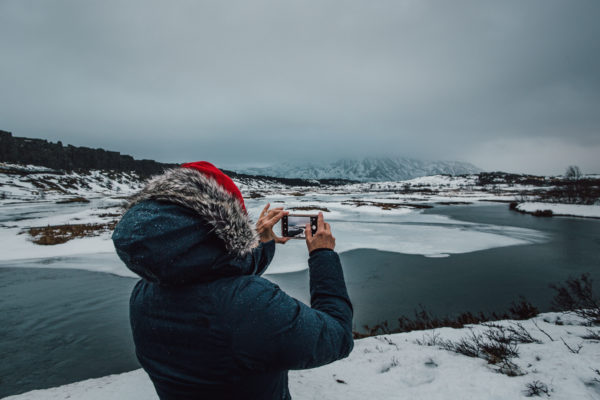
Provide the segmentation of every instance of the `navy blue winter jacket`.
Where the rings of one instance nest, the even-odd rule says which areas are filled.
[[[144,196],[138,197],[116,227],[112,237],[118,254],[128,268],[142,277],[133,290],[130,301],[130,319],[137,357],[154,384],[160,399],[290,399],[287,381],[288,370],[317,367],[345,357],[352,351],[353,343],[351,328],[353,311],[346,289],[339,257],[333,250],[314,251],[309,258],[311,307],[289,296],[275,284],[260,276],[272,260],[275,250],[274,240],[248,250],[239,239],[240,229],[228,230],[231,224],[219,225],[214,209],[207,211],[192,203],[183,195],[149,185]]]

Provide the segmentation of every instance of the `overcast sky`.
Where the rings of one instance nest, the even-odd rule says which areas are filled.
[[[266,164],[288,159],[391,155],[428,159],[469,161],[484,169],[536,173],[562,173],[568,164],[578,164],[585,173],[600,172],[600,0],[396,1],[170,1],[0,0],[0,128],[19,136],[38,137],[70,144],[112,149],[141,158],[178,162],[206,159],[224,167]]]

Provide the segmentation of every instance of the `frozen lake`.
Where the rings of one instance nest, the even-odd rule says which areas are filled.
[[[509,211],[506,204],[439,207],[416,213],[399,209],[386,215],[379,210],[356,212],[329,199],[329,215],[340,252],[351,298],[355,306],[355,329],[386,320],[393,326],[400,315],[410,316],[419,304],[439,315],[468,311],[504,311],[518,295],[524,295],[542,310],[548,310],[552,293],[547,284],[560,282],[571,275],[589,271],[596,280],[600,280],[600,221],[571,218],[538,218]],[[3,295],[0,301],[0,354],[2,354],[0,396],[139,368],[133,354],[127,315],[129,293],[136,280],[119,273],[121,266],[113,253],[101,249],[96,253],[54,255],[49,257],[28,257],[26,252],[16,259],[0,261],[0,285]],[[308,302],[308,276],[304,243],[298,241],[279,248],[270,274],[265,275],[293,296]],[[265,202],[265,198],[248,204],[252,214]],[[313,199],[307,198],[297,203],[310,204]]]
[[[600,220],[569,218],[541,218],[509,211],[507,205],[503,205],[437,207],[424,213],[447,216],[459,221],[519,227],[543,232],[546,236],[546,241],[517,246],[501,247],[453,255],[445,258],[435,258],[366,249],[356,249],[341,254],[349,293],[355,307],[355,330],[360,330],[365,324],[372,325],[387,320],[392,328],[396,326],[398,316],[412,317],[420,304],[440,317],[466,311],[505,312],[512,302],[522,295],[543,311],[550,311],[550,303],[554,293],[548,285],[562,282],[568,277],[590,272],[596,283],[600,286]],[[308,275],[307,270],[289,274],[273,275],[268,277],[300,299],[308,301]]]

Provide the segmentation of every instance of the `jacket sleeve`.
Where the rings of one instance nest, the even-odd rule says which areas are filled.
[[[314,253],[309,259],[311,303],[310,307],[286,294],[276,285],[262,278],[254,277],[245,284],[236,295],[230,313],[231,343],[234,357],[239,367],[245,370],[264,371],[314,368],[348,356],[353,347],[352,326],[352,306],[346,289],[339,256],[332,251]]]
[[[254,275],[262,275],[265,271],[274,257],[275,249],[275,242],[276,241],[272,240],[267,242],[260,242],[258,246],[252,251],[253,264],[254,268]]]

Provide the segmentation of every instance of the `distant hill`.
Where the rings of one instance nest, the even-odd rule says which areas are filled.
[[[481,172],[479,168],[470,163],[455,161],[425,161],[400,157],[394,158],[387,157],[383,158],[371,158],[357,159],[343,159],[331,162],[315,163],[281,163],[269,167],[240,169],[235,171],[242,173],[278,177],[309,179],[345,179],[364,182],[371,181],[395,181],[411,179],[418,177],[442,174],[452,175],[475,174]]]
[[[104,171],[135,172],[142,179],[161,173],[166,169],[178,166],[179,164],[162,163],[152,160],[137,160],[129,155],[123,155],[119,152],[68,145],[64,146],[61,142],[53,143],[43,139],[20,137],[13,136],[11,132],[0,130],[0,162],[41,166],[56,170],[99,170]],[[223,169],[223,172],[242,183],[252,186],[254,182],[273,184],[277,183],[286,185],[295,186],[340,185],[355,182],[350,180],[338,179],[306,179],[266,176],[259,174],[245,174]]]
[[[164,169],[177,165],[161,163],[151,160],[135,160],[132,156],[123,155],[118,152],[69,145],[63,146],[62,142],[53,143],[46,140],[12,136],[10,132],[0,130],[0,162],[37,165],[59,170],[73,170],[77,169],[96,170],[111,170],[137,173],[142,177],[147,177],[151,175],[161,173]]]

